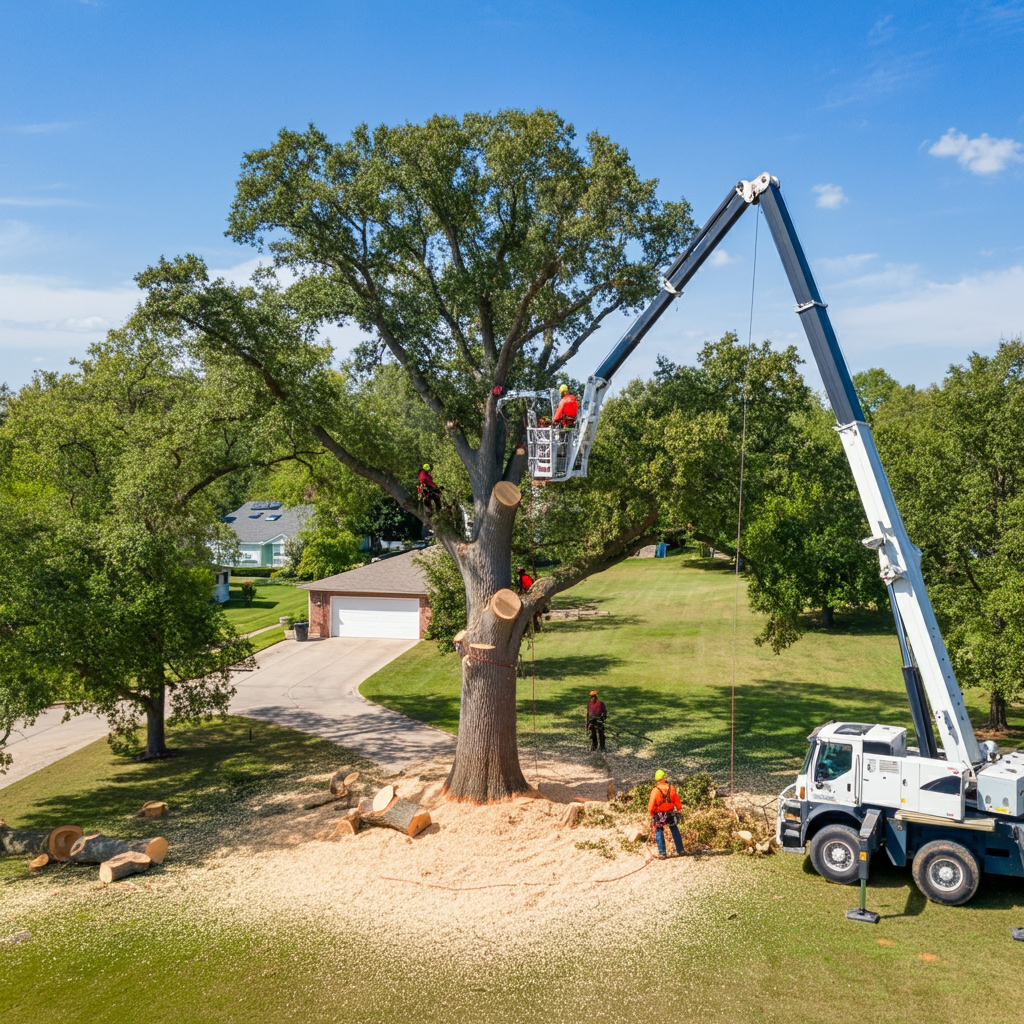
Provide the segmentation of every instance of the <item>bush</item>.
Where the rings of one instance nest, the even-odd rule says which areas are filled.
[[[251,606],[257,595],[257,589],[255,584],[251,581],[247,581],[242,583],[240,588],[241,592],[241,597],[245,607]]]
[[[253,567],[249,568],[243,567],[234,567],[231,571],[232,576],[240,577],[263,578],[269,578],[275,571],[270,567]]]

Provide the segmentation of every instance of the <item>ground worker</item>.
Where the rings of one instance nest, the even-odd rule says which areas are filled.
[[[682,808],[681,802],[675,787],[668,782],[665,771],[660,769],[655,772],[655,784],[651,792],[649,803],[649,812],[655,832],[655,836],[658,852],[657,859],[666,859],[666,850],[664,836],[664,829],[667,825],[671,832],[677,855],[681,856],[684,851],[676,815]]]
[[[559,389],[561,399],[553,417],[554,426],[569,429],[575,428],[578,412],[578,405],[577,398],[570,393],[567,385],[562,384]]]
[[[591,750],[605,751],[605,722],[607,715],[607,709],[605,703],[599,699],[596,690],[591,690],[587,711],[587,729],[590,735],[591,743]]]
[[[441,489],[433,480],[431,472],[431,465],[428,463],[423,465],[419,473],[419,483],[417,488],[428,514],[434,514],[435,504],[439,504]]]

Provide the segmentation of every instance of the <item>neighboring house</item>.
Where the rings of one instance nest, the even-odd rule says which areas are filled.
[[[424,555],[423,551],[410,551],[300,586],[310,592],[309,603],[310,634],[326,637],[331,636],[421,639],[430,623],[430,609],[427,597],[425,572],[413,560]]]
[[[284,566],[287,562],[285,544],[300,531],[313,513],[313,505],[299,505],[285,510],[282,502],[248,502],[222,520],[231,526],[238,538],[239,552],[236,567]]]

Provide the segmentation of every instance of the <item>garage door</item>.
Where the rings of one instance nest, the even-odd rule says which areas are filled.
[[[331,602],[331,636],[419,639],[419,600],[414,598],[332,597]]]

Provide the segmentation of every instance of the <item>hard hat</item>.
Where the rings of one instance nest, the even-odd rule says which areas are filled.
[[[655,773],[655,781],[659,781],[663,780],[666,776],[665,770],[658,769]]]
[[[423,465],[423,470],[428,472],[432,469],[429,463]]]
[[[595,690],[591,690],[590,692],[590,696],[597,696],[597,691]]]
[[[559,389],[560,393],[564,395],[569,391],[567,384],[562,384]]]

